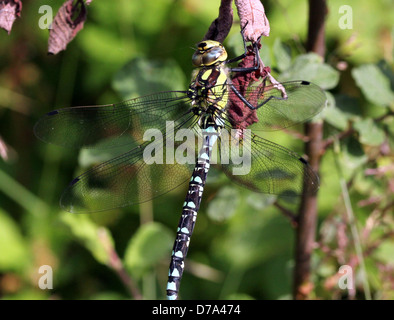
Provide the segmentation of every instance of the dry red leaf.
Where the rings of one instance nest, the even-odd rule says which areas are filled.
[[[269,36],[270,31],[270,27],[269,22],[265,14],[264,8],[260,0],[235,0],[235,4],[237,8],[238,14],[240,18],[241,26],[245,26],[244,33],[245,39],[254,43],[258,41],[261,36]]]
[[[230,119],[234,127],[238,129],[244,129],[256,122],[258,122],[258,118],[255,110],[250,109],[235,93],[231,91],[230,96],[229,113]],[[271,71],[269,67],[264,67],[252,72],[237,72],[232,79],[232,83],[237,89],[242,96],[247,96],[247,91],[250,84],[265,78]],[[251,46],[249,46],[246,57],[239,63],[238,67],[245,68],[249,68],[255,66],[255,52]],[[257,99],[257,96],[251,96],[248,100],[253,106],[257,106],[257,101],[253,101],[253,97]]]
[[[62,6],[57,13],[53,21],[49,36],[48,47],[48,53],[52,54],[56,54],[61,51],[66,49],[68,44],[76,35],[83,27],[87,16],[87,12],[85,4],[83,0],[67,0]]]
[[[270,29],[268,20],[265,14],[264,8],[259,0],[235,0],[236,5],[244,38],[245,40],[261,47],[260,42],[261,36],[269,36]],[[238,129],[244,129],[258,121],[256,110],[251,110],[233,91],[230,95],[229,113],[231,121],[234,127]],[[255,82],[267,78],[271,81],[270,68],[265,66],[262,60],[258,57],[260,64],[260,69],[253,72],[240,72],[235,74],[232,79],[232,82],[242,96],[247,97],[248,87]],[[249,46],[246,56],[238,66],[242,68],[249,68],[255,66],[256,54],[252,46]],[[257,106],[257,95],[251,95],[248,99],[252,106]]]
[[[2,0],[4,1],[0,1],[0,28],[4,29],[6,31],[10,34],[12,26],[15,20],[20,17],[20,15],[22,8],[22,2],[19,0]]]

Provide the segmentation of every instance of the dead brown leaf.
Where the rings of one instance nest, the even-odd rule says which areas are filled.
[[[52,54],[56,54],[61,51],[66,49],[69,42],[71,42],[76,35],[83,27],[87,16],[87,12],[85,4],[83,0],[67,0],[61,7],[57,13],[53,21],[49,36],[48,47],[48,53]]]
[[[6,31],[10,34],[12,26],[15,20],[20,17],[20,15],[22,8],[22,2],[19,0],[2,0],[4,1],[0,1],[0,28],[4,29]]]

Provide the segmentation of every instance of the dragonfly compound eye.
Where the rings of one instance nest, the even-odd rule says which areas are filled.
[[[219,62],[224,62],[227,58],[227,53],[223,45],[216,41],[206,40],[208,41],[201,42],[197,45],[197,49],[193,55],[192,60],[194,66],[198,67],[209,66]]]

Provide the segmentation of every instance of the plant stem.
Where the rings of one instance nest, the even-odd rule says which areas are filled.
[[[361,241],[354,214],[348,190],[348,187],[339,163],[338,158],[338,152],[334,152],[335,157],[334,158],[337,171],[340,177],[340,183],[347,216],[348,222],[352,236],[356,253],[362,276],[361,279],[363,287],[366,300],[370,300],[372,299],[369,285],[367,275],[363,252],[361,245]]]
[[[296,231],[295,263],[293,289],[293,295],[294,299],[303,300],[309,298],[313,288],[313,284],[310,278],[311,262],[311,256],[314,248],[316,232],[317,216],[317,196],[304,193],[301,202],[298,219],[298,227]],[[324,57],[325,53],[325,19],[327,12],[326,0],[309,0],[309,16],[308,27],[307,50],[314,52]],[[305,134],[309,139],[305,146],[305,152],[309,162],[314,171],[318,173],[320,162],[320,158],[323,152],[323,123],[307,123],[305,126]]]
[[[296,230],[296,245],[295,260],[293,298],[299,300],[303,300],[308,298],[313,288],[313,284],[310,279],[311,258],[315,242],[317,218],[317,195],[313,195],[305,193],[302,198],[297,221],[298,222],[298,226]],[[306,143],[305,151],[308,156],[311,166],[315,172],[318,172],[320,159],[319,151],[322,150],[322,124],[318,123],[311,123],[305,126],[305,133],[310,137],[310,141]]]
[[[106,230],[103,228],[98,229],[98,236],[100,241],[107,253],[109,258],[108,261],[108,266],[112,268],[116,273],[122,282],[128,290],[131,296],[136,300],[141,300],[142,296],[138,289],[136,285],[125,269],[122,261],[119,257],[116,251],[108,237]]]

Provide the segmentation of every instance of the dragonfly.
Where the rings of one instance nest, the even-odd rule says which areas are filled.
[[[312,118],[324,108],[326,100],[325,92],[319,86],[303,80],[269,84],[265,79],[244,85],[232,80],[235,75],[246,75],[261,70],[258,45],[247,46],[243,36],[245,52],[237,57],[229,60],[225,47],[217,41],[207,40],[199,42],[192,58],[194,69],[188,90],[159,92],[113,104],[64,108],[52,111],[43,116],[34,127],[35,135],[43,141],[66,147],[79,148],[113,148],[127,146],[127,151],[92,168],[71,181],[61,196],[60,204],[64,210],[75,213],[100,211],[142,203],[164,194],[189,181],[189,185],[183,206],[171,257],[167,287],[167,299],[172,300],[178,299],[181,279],[184,271],[185,261],[200,205],[210,165],[218,165],[231,180],[254,191],[282,196],[300,196],[304,192],[315,193],[319,187],[319,178],[304,158],[282,146],[260,137],[257,132],[283,129]],[[254,55],[253,67],[231,67],[232,63],[245,59],[250,53]],[[246,125],[238,118],[240,104],[255,119]]]

